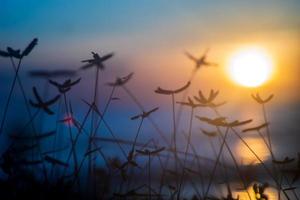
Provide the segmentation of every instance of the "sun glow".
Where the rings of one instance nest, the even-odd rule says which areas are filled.
[[[252,149],[253,149],[260,159],[260,160],[264,161],[268,159],[270,155],[267,147],[263,140],[264,139],[253,137],[245,137],[244,140],[251,148]],[[242,161],[244,165],[253,164],[257,164],[261,163],[259,161],[251,151],[245,145],[242,141],[240,141],[236,144],[235,149],[235,151],[240,160]]]
[[[228,72],[233,80],[237,83],[244,86],[249,87],[257,87],[265,83],[271,76],[272,71],[273,67],[272,59],[264,49],[260,48],[253,47],[250,47],[239,50],[231,56],[228,66]]]

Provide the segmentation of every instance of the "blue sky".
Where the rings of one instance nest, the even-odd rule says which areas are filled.
[[[243,29],[252,28],[252,26],[257,29],[286,28],[293,29],[299,25],[298,9],[300,8],[299,1],[295,0],[279,1],[280,0],[258,1],[235,1],[231,0],[227,1],[181,1],[177,0],[173,1],[163,0],[162,1],[136,0],[122,1],[118,0],[97,0],[85,1],[81,0],[67,1],[54,0],[50,1],[46,1],[30,0],[26,1],[20,0],[15,1],[1,0],[0,15],[0,26],[1,30],[0,35],[3,41],[12,40],[10,41],[21,40],[38,35],[42,39],[49,40],[79,39],[85,37],[107,37],[108,35],[112,37],[124,37],[128,34],[136,35],[140,33],[145,34],[148,32],[159,32],[161,27],[170,30],[171,35],[192,32],[193,26],[196,31],[202,25],[201,29],[216,30],[220,27],[219,31],[226,26],[230,28],[235,25],[239,25],[244,24]],[[145,35],[150,41],[153,36],[149,35]]]

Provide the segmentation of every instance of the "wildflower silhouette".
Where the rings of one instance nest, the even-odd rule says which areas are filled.
[[[136,115],[132,117],[131,116],[131,120],[135,120],[139,118],[143,118],[142,119],[146,118],[152,113],[153,113],[159,109],[159,107],[155,107],[157,108],[154,108],[148,111],[144,111],[140,114]]]
[[[203,108],[203,104],[198,104],[194,103],[194,101],[189,97],[188,96],[188,101],[186,102],[176,102],[176,103],[186,106],[188,106],[194,109],[194,108],[201,107],[202,106]]]
[[[224,117],[218,117],[214,119],[212,119],[204,117],[197,116],[195,117],[201,121],[203,121],[211,125],[217,126],[228,127],[232,127],[241,126],[252,122],[253,120],[251,119],[242,121],[236,120],[230,122],[226,122],[226,118]]]
[[[180,195],[183,182],[184,170],[186,165],[187,155],[188,151],[189,153],[189,148],[191,143],[192,131],[192,127],[194,116],[194,112],[195,108],[196,108],[202,105],[197,104],[196,105],[190,97],[188,97],[188,102],[176,102],[178,103],[182,105],[183,105],[187,106],[191,108],[190,118],[189,125],[188,133],[187,142],[185,150],[183,163],[182,172],[180,178],[180,180],[178,190],[178,194],[177,199],[180,199]]]
[[[139,167],[139,165],[134,161],[135,157],[134,151],[132,149],[128,154],[127,159],[121,166],[121,168],[124,168],[130,165],[131,166],[135,167]]]
[[[22,52],[22,54],[20,49],[18,49],[16,50],[11,47],[7,47],[6,51],[0,50],[0,56],[5,57],[12,57],[17,59],[21,59],[25,56],[28,56],[30,53],[34,48],[37,44],[38,43],[38,39],[36,38],[34,38]]]
[[[122,77],[117,77],[115,81],[116,82],[112,82],[106,84],[108,85],[111,86],[121,86],[125,84],[132,78],[133,74],[134,73],[130,73],[129,75]]]
[[[65,93],[71,89],[71,87],[79,83],[81,79],[81,78],[78,79],[72,82],[71,79],[69,79],[65,81],[61,84],[55,81],[51,80],[49,80],[49,83],[55,86],[56,88],[57,86],[58,91],[63,94],[64,93]]]
[[[218,95],[219,93],[219,91],[210,90],[210,93],[208,97],[205,97],[202,92],[203,91],[199,90],[198,95],[199,96],[194,96],[194,99],[200,103],[203,105],[201,106],[205,106],[209,107],[214,108],[224,105],[226,102],[226,101],[219,103],[214,103],[214,101]]]
[[[166,95],[172,95],[177,94],[185,90],[190,86],[191,82],[188,82],[187,84],[182,87],[178,89],[173,90],[163,89],[160,87],[158,87],[155,91],[156,93]]]
[[[273,94],[263,99],[258,92],[251,97],[263,108],[264,122],[256,126],[251,126],[252,119],[246,120],[229,120],[216,110],[227,102],[218,100],[219,90],[210,90],[207,95],[201,90],[194,96],[187,96],[193,76],[181,87],[172,90],[159,87],[155,90],[156,94],[171,96],[173,127],[170,140],[166,140],[159,127],[150,119],[156,117],[155,113],[160,107],[147,110],[130,89],[128,84],[133,78],[133,73],[116,77],[113,81],[104,83],[111,90],[107,98],[101,95],[101,99],[107,99],[102,106],[98,105],[98,92],[99,74],[106,69],[105,63],[115,55],[111,53],[102,56],[92,51],[92,58],[84,60],[78,70],[45,70],[41,69],[28,71],[29,78],[36,78],[47,79],[46,86],[52,85],[59,91],[59,95],[49,99],[44,96],[33,87],[34,100],[27,99],[19,74],[22,59],[30,54],[37,44],[36,38],[22,51],[8,46],[5,51],[0,50],[0,57],[11,60],[15,75],[14,79],[2,118],[0,133],[7,129],[5,121],[7,111],[15,82],[19,84],[26,105],[28,103],[29,122],[20,128],[22,132],[11,132],[6,135],[11,144],[1,155],[0,162],[0,168],[8,178],[9,185],[15,186],[13,196],[21,190],[27,189],[27,179],[38,178],[29,182],[42,187],[33,186],[34,189],[41,188],[40,199],[48,194],[42,194],[44,185],[50,190],[53,188],[63,190],[67,195],[71,190],[95,199],[123,198],[128,199],[183,199],[187,193],[193,190],[192,199],[212,199],[237,200],[230,188],[232,182],[243,183],[239,187],[250,196],[247,189],[252,184],[262,167],[267,173],[267,178],[274,180],[279,196],[283,193],[288,200],[290,191],[298,200],[296,183],[300,176],[300,154],[296,164],[295,159],[284,155],[281,159],[275,159],[271,147],[271,141],[269,137],[269,122],[266,116],[265,106],[274,98]],[[115,91],[121,87],[139,108],[138,114],[127,118],[139,123],[133,139],[124,139],[118,138],[113,126],[108,123],[105,116],[111,104],[123,97],[115,95]],[[89,101],[82,100],[88,108],[81,121],[73,111],[72,104],[76,101],[71,97],[67,99],[70,90],[81,83],[81,78],[77,77],[78,73],[95,68],[95,83],[92,94],[93,98]],[[229,134],[234,134],[251,152],[260,163],[251,166],[252,171],[248,170],[248,166],[239,163],[232,150],[232,143],[227,140]],[[207,137],[215,155],[214,159],[202,157],[197,145],[193,143],[193,120],[203,122],[197,130]],[[271,162],[260,159],[256,151],[239,133],[258,132],[272,156]],[[33,121],[41,110],[50,115],[54,115],[54,105],[57,101],[56,130],[46,132],[42,130],[36,131],[34,125],[38,123],[42,124],[43,120]],[[149,120],[155,129],[161,136],[162,141],[151,139],[147,141],[138,141],[140,136],[144,120]],[[201,68],[217,66],[217,64],[209,61],[207,50],[199,59],[186,51],[186,56],[193,61],[195,67],[192,76]],[[186,130],[182,130],[183,139],[177,147],[177,128],[181,125],[175,115],[180,116],[180,108],[187,108],[191,117],[187,118]],[[227,188],[227,197],[214,191],[210,194],[213,182],[223,182],[223,175]],[[255,190],[257,200],[267,199],[264,185],[257,184]],[[59,123],[68,125],[70,137],[68,143],[59,137],[63,131]],[[211,116],[204,113],[193,115],[196,108],[208,108],[213,110],[216,116]],[[109,153],[120,150],[122,158],[108,157]],[[118,146],[108,153],[105,143],[109,143]],[[30,115],[30,105],[37,109],[34,115]],[[113,190],[108,189],[102,192],[102,186],[114,186]],[[136,187],[144,177],[146,184]],[[177,95],[183,95],[182,101],[176,101]],[[61,100],[60,96],[64,97],[64,108]],[[263,134],[266,128],[268,140]],[[107,132],[111,137],[101,136]],[[56,78],[64,78],[62,82],[56,80]],[[31,124],[31,130],[27,133],[27,128]],[[79,145],[85,145],[83,152]],[[237,172],[239,177],[230,175]],[[207,128],[201,125],[208,125],[212,127]],[[219,141],[219,146],[212,146]],[[84,177],[88,180],[80,182]],[[226,160],[229,155],[232,160]],[[68,150],[67,157],[63,156]],[[87,122],[91,122],[89,129]],[[211,169],[208,174],[206,169]],[[169,192],[167,197],[164,192]],[[141,180],[134,180],[136,177]],[[69,159],[73,155],[73,160]],[[219,174],[222,178],[218,179]]]
[[[204,53],[201,57],[198,58],[192,55],[188,52],[186,50],[185,55],[195,63],[195,70],[193,71],[196,71],[203,66],[210,67],[214,67],[219,66],[215,63],[207,61],[207,55],[209,51],[209,49],[206,49]]]
[[[11,99],[15,86],[17,80],[21,89],[24,100],[27,102],[27,100],[23,86],[19,77],[19,72],[21,65],[21,64],[23,57],[28,56],[37,44],[38,40],[37,38],[34,38],[22,52],[22,54],[20,49],[16,50],[10,47],[7,47],[7,51],[4,51],[0,50],[0,56],[2,57],[6,57],[10,58],[12,64],[15,72],[14,76],[13,81],[10,88],[8,97],[5,105],[0,127],[0,136],[2,133],[4,125],[7,115],[8,109]],[[31,119],[32,117],[28,104],[26,104],[26,109]],[[13,58],[18,59],[18,63],[16,67]]]
[[[296,168],[292,169],[287,169],[281,170],[285,173],[288,173],[292,175],[293,175],[292,183],[295,183],[300,177],[300,153],[298,153],[298,156]]]
[[[259,94],[260,93],[256,93],[256,95],[251,94],[253,95],[251,95],[254,100],[258,103],[261,104],[265,104],[269,102],[274,96],[272,93],[269,97],[265,98],[267,99],[262,99]]]
[[[197,71],[203,66],[211,67],[212,66],[217,66],[217,64],[215,63],[211,63],[207,61],[207,54],[209,50],[210,49],[206,49],[206,50],[202,56],[198,59],[189,53],[187,52],[185,52],[185,55],[195,63],[195,67],[191,74],[191,75],[188,81],[191,82],[194,78],[196,74]],[[182,104],[181,106],[179,106],[178,112],[176,118],[176,123],[179,124],[180,124],[180,122],[183,106],[182,108]],[[188,95],[188,90],[185,90],[185,92],[183,94],[181,101],[183,101],[185,100],[187,95]]]
[[[149,188],[148,192],[149,198],[150,199],[152,198],[151,183],[151,156],[156,156],[161,152],[165,150],[165,148],[163,147],[159,149],[157,149],[152,151],[148,149],[140,150],[136,150],[136,152],[143,156],[148,156],[148,182]]]
[[[175,94],[176,94],[180,93],[184,91],[190,86],[191,82],[190,81],[185,84],[185,85],[180,88],[173,90],[168,89],[164,89],[160,87],[158,87],[155,91],[155,93],[165,95],[171,95],[172,109],[173,128],[172,140],[172,144],[174,149],[174,154],[175,162],[176,174],[177,172],[178,165],[177,162],[178,159],[177,154],[177,128],[175,114]]]
[[[243,132],[258,131],[259,131],[263,128],[267,127],[269,124],[270,123],[262,123],[264,124],[255,127],[244,129]]]
[[[86,63],[88,63],[80,68],[83,70],[85,70],[90,68],[94,66],[95,66],[101,70],[104,70],[105,69],[105,65],[104,67],[103,62],[111,58],[114,54],[115,53],[110,53],[103,56],[99,56],[99,54],[94,52],[92,52],[93,58],[91,59],[83,60],[80,62]]]
[[[267,116],[266,108],[266,104],[272,100],[274,96],[273,94],[269,95],[270,96],[264,99],[258,94],[260,93],[256,93],[256,95],[253,94],[251,95],[252,97],[258,104],[262,105],[262,110],[265,124],[267,124],[266,127],[266,132],[268,140],[268,144],[267,146],[269,147],[272,158],[273,160],[274,158],[275,160],[272,146],[271,137],[271,133],[269,127]]]
[[[132,119],[130,120],[135,120],[139,118],[141,118],[141,120],[138,127],[134,140],[132,146],[129,156],[130,154],[131,156],[127,158],[133,158],[133,154],[135,150],[135,148],[137,141],[138,137],[140,133],[141,128],[145,118],[149,117],[152,113],[156,112],[159,108],[157,107],[155,108],[154,108],[148,111],[142,111],[142,113],[134,116],[130,118]]]
[[[196,118],[211,125],[216,127],[219,133],[220,131],[219,127],[226,127],[226,130],[224,136],[222,135],[224,134],[220,134],[222,140],[220,149],[217,155],[217,158],[214,165],[212,173],[209,179],[208,186],[204,194],[205,198],[207,196],[210,189],[211,184],[216,171],[217,166],[221,156],[224,147],[225,145],[228,151],[229,151],[230,155],[234,162],[236,168],[244,185],[245,188],[246,186],[246,182],[240,170],[237,162],[231,150],[229,145],[227,144],[226,140],[228,133],[229,129],[233,129],[233,127],[241,126],[252,122],[252,119],[242,121],[236,120],[229,122],[228,123],[225,117],[219,117],[212,119],[206,117],[202,117],[196,116]],[[246,189],[247,194],[251,200],[250,195]]]
[[[52,115],[55,113],[51,110],[50,110],[49,106],[54,104],[60,97],[60,95],[58,95],[51,99],[47,101],[43,101],[39,94],[38,93],[36,88],[34,87],[32,88],[34,96],[37,101],[37,103],[35,103],[31,100],[29,100],[29,102],[33,107],[38,108],[44,110],[47,114]]]
[[[120,161],[117,159],[114,159],[110,160],[110,166],[113,168],[111,169],[115,169],[121,172],[120,173],[120,174],[124,182],[125,181],[126,181],[128,177],[127,172],[124,165],[122,165]]]
[[[296,159],[294,158],[285,157],[283,160],[279,160],[273,159],[272,162],[276,164],[282,164],[280,165],[291,163]]]

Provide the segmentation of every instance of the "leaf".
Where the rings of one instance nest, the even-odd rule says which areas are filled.
[[[256,131],[258,131],[263,128],[268,126],[270,124],[268,123],[264,123],[264,124],[254,127],[242,130],[244,131],[242,132]]]
[[[180,88],[175,90],[169,90],[163,89],[159,87],[155,90],[155,93],[161,94],[168,95],[176,94],[181,92],[188,88],[190,85],[191,84],[190,80],[187,84]]]
[[[268,98],[264,100],[264,103],[266,103],[270,101],[274,96],[272,93]]]
[[[228,124],[224,126],[230,127],[234,127],[244,125],[252,122],[254,120],[250,119],[249,120],[241,121],[237,120],[230,123],[226,123]]]
[[[12,49],[11,47],[7,47],[7,51],[10,55],[10,56],[14,57],[18,59],[21,59],[22,57],[20,54],[20,50],[19,49],[17,50]]]
[[[14,135],[10,135],[10,138],[17,140],[40,140],[45,139],[52,136],[57,132],[55,131],[51,131],[43,134],[41,134],[34,136],[24,136]]]
[[[29,55],[30,53],[37,44],[38,43],[38,39],[36,38],[34,38],[25,49],[22,53],[22,57],[25,56]]]
[[[292,162],[296,159],[292,158],[286,157],[282,160],[278,160],[274,159],[271,161],[276,164],[287,164]]]
[[[3,57],[10,57],[10,54],[8,52],[0,50],[0,56]]]
[[[205,135],[209,137],[213,137],[217,136],[218,133],[215,131],[208,131],[201,129],[201,132]]]

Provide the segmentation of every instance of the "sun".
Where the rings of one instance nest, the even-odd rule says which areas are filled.
[[[228,71],[232,79],[237,83],[243,86],[250,87],[256,87],[260,86],[266,82],[271,76],[273,68],[272,60],[267,51],[262,48],[254,47],[247,47],[249,48],[244,48],[237,51],[230,57],[228,67]]]

